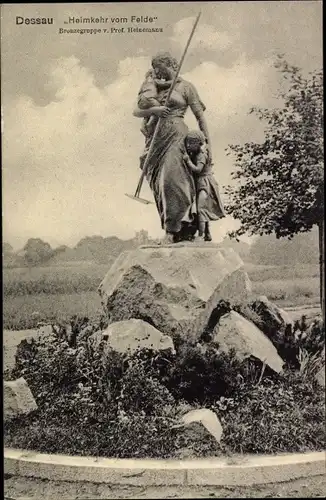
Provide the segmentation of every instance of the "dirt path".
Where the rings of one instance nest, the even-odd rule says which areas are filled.
[[[299,319],[304,315],[309,319],[313,318],[319,315],[320,315],[320,307],[318,304],[316,305],[298,306],[284,307],[283,309],[287,311],[289,313],[293,320],[295,320]]]
[[[5,500],[55,500],[60,499],[65,500],[136,499],[215,498],[319,498],[323,498],[326,490],[326,475],[309,478],[304,478],[285,483],[247,487],[148,487],[138,487],[99,485],[91,483],[75,484],[77,483],[46,481],[13,477],[5,479],[4,486]]]

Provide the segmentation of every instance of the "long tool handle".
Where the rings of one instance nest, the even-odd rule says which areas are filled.
[[[175,75],[166,98],[164,105],[167,106],[168,103],[174,88],[182,66],[184,60],[190,44],[201,15],[200,11],[196,19],[187,43],[180,61]],[[135,197],[139,197],[144,178],[146,174],[147,167],[154,145],[159,129],[162,119],[160,117],[157,123],[155,129],[148,152],[145,160],[139,182],[138,183],[137,188],[135,192]]]

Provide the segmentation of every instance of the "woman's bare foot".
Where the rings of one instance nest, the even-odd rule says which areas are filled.
[[[175,241],[174,234],[172,233],[166,233],[162,241],[162,243],[167,245],[175,243]]]

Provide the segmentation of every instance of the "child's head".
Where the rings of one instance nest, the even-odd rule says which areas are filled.
[[[192,130],[187,133],[185,140],[185,146],[188,153],[195,153],[200,151],[201,147],[205,144],[206,140],[204,134],[199,130]]]

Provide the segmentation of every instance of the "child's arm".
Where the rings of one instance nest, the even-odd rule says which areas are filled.
[[[192,172],[197,174],[201,173],[206,162],[200,159],[200,162],[199,160],[196,166],[190,159],[189,155],[186,152],[183,157],[183,158],[188,166]]]
[[[133,112],[133,116],[140,118],[146,118],[152,116],[150,115],[154,115],[158,117],[163,117],[163,118],[167,117],[170,111],[168,107],[159,105],[161,106],[155,106],[148,109],[141,109],[137,107]]]
[[[149,109],[153,107],[157,107],[161,105],[159,101],[156,99],[152,97],[147,97],[147,96],[143,94],[144,95],[139,96],[138,101],[138,105],[139,109],[145,110]]]

